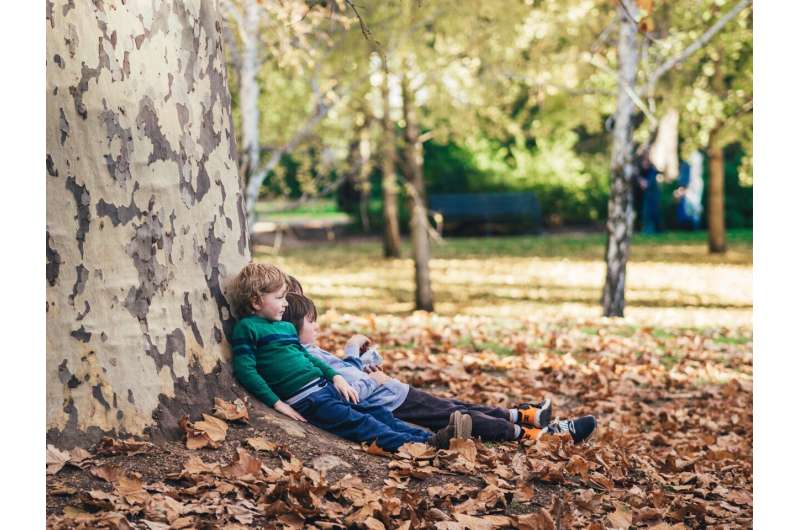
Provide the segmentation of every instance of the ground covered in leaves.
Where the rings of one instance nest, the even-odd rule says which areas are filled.
[[[578,447],[562,437],[527,444],[466,442],[444,452],[410,444],[394,456],[376,456],[353,444],[343,444],[334,450],[315,444],[313,428],[303,437],[288,436],[284,429],[264,429],[242,419],[250,407],[221,403],[204,418],[187,418],[185,442],[160,447],[108,439],[95,447],[66,452],[48,448],[47,510],[49,528],[242,528],[259,527],[488,529],[493,528],[660,528],[747,527],[752,525],[752,335],[748,327],[650,327],[602,319],[547,320],[521,314],[513,318],[473,315],[355,316],[328,311],[322,318],[322,346],[339,353],[351,332],[370,334],[386,359],[386,372],[421,388],[465,400],[506,406],[550,396],[560,418],[591,413],[599,418],[598,430],[590,441]]]

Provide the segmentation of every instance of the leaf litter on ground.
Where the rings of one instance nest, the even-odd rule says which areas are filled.
[[[456,441],[449,450],[436,450],[423,444],[406,444],[395,455],[384,456],[368,484],[354,474],[361,464],[355,450],[345,475],[314,465],[314,456],[274,438],[274,433],[264,430],[240,436],[238,448],[225,438],[229,429],[246,429],[249,417],[245,403],[216,401],[214,411],[195,421],[181,419],[189,452],[175,472],[148,478],[124,465],[155,451],[147,441],[105,439],[92,448],[93,454],[78,448],[69,452],[47,446],[48,499],[67,499],[61,510],[49,510],[48,528],[175,528],[268,526],[334,528],[507,528],[652,528],[669,529],[752,525],[752,337],[747,330],[670,329],[668,333],[616,325],[611,320],[560,325],[521,318],[511,325],[484,317],[442,317],[417,313],[409,318],[336,316],[336,324],[320,338],[321,347],[340,353],[350,333],[367,331],[384,356],[386,373],[435,393],[468,401],[508,406],[549,396],[561,418],[591,413],[598,417],[599,429],[588,443],[575,447],[567,435],[518,444]],[[84,490],[69,481],[85,474],[104,479],[94,489]],[[495,351],[498,344],[516,352],[511,355]],[[372,454],[384,453],[366,443],[363,449]],[[714,342],[720,336],[733,337],[724,343]]]

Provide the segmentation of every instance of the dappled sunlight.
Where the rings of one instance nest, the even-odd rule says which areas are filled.
[[[601,317],[600,301],[606,266],[601,259],[583,259],[567,253],[567,257],[509,256],[436,258],[430,261],[436,311],[443,315],[529,316],[550,322],[566,319],[595,319]],[[628,266],[625,321],[632,324],[695,327],[715,326],[748,327],[752,326],[752,266],[741,263],[748,251],[742,250],[732,259],[736,263],[662,262],[649,260],[633,261]],[[409,259],[387,260],[381,257],[379,245],[341,244],[292,251],[283,256],[258,258],[273,262],[301,280],[307,292],[323,310],[331,309],[354,314],[410,314],[413,310],[414,287],[413,262]],[[699,256],[707,250],[702,243],[666,246],[667,253]],[[642,245],[634,246],[633,255],[654,257],[662,247]]]

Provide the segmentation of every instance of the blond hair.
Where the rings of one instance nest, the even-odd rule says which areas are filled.
[[[251,262],[242,269],[233,279],[229,285],[227,295],[234,314],[238,319],[253,313],[252,301],[262,294],[279,291],[287,286],[286,275],[277,267],[272,264]]]

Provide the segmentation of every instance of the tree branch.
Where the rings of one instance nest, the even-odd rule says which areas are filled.
[[[736,5],[709,28],[696,40],[681,52],[663,63],[658,67],[648,81],[645,90],[646,93],[652,93],[656,83],[663,75],[676,66],[684,61],[695,52],[701,48],[706,44],[732,19],[740,12],[748,6],[752,4],[752,0],[741,0]]]

